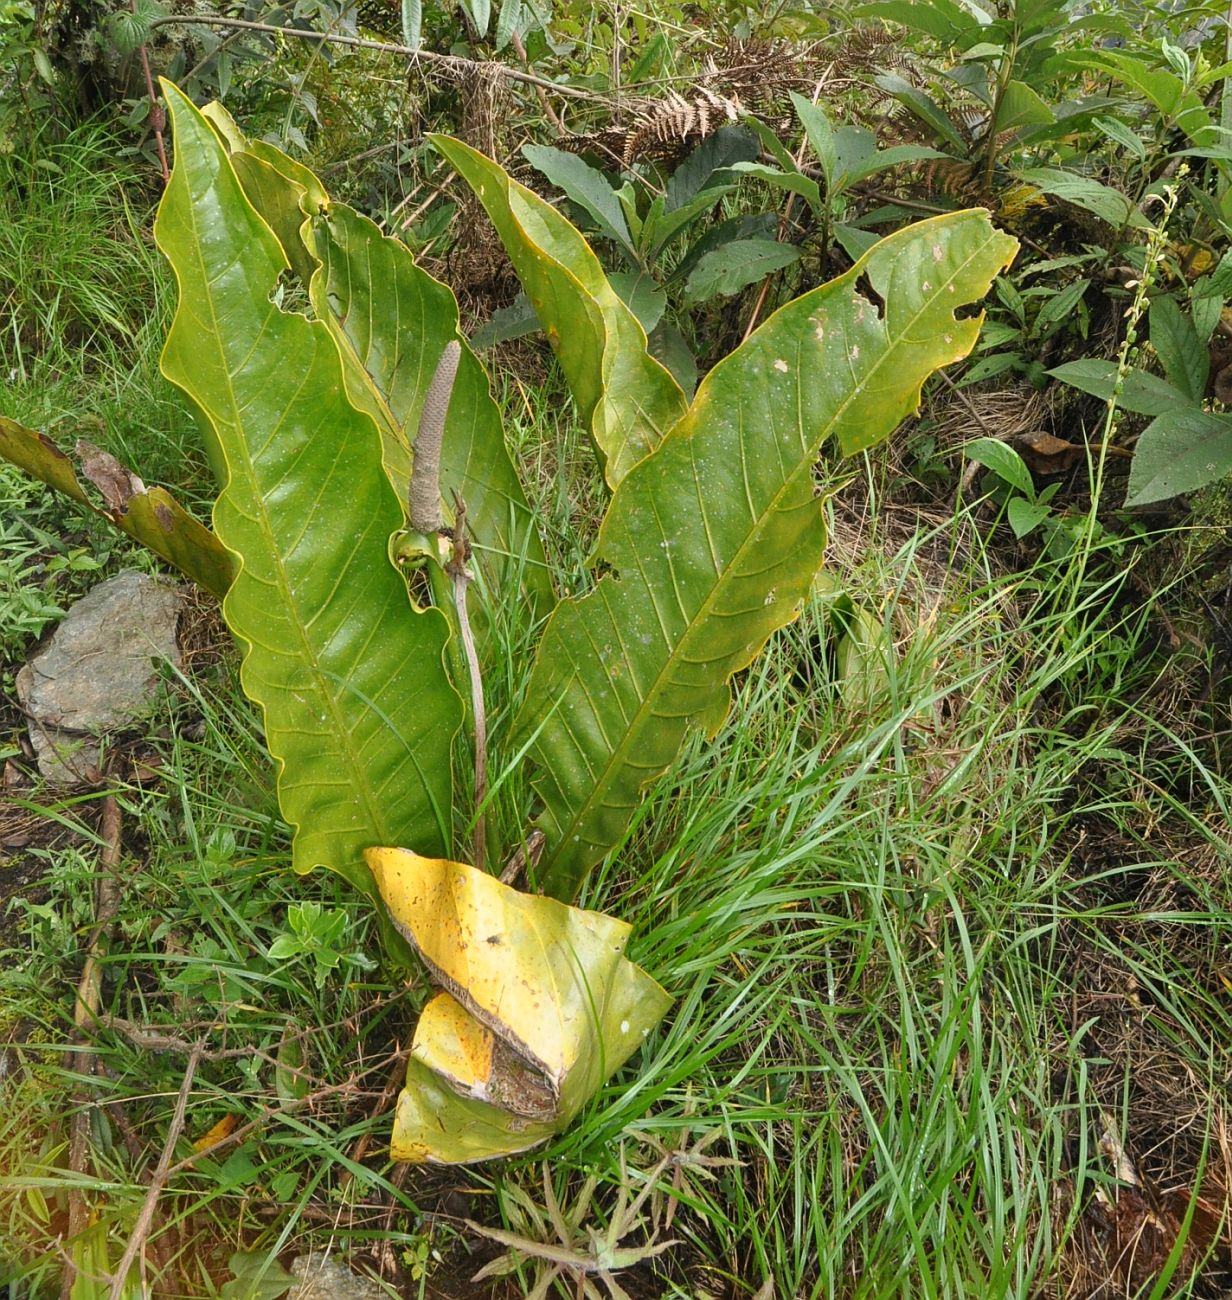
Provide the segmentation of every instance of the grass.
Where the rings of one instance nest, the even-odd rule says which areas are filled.
[[[202,656],[175,687],[142,750],[160,775],[120,790],[128,853],[120,927],[104,959],[106,1026],[89,1039],[100,1073],[82,1075],[70,1005],[95,915],[98,799],[27,791],[17,801],[45,813],[45,832],[21,852],[29,880],[9,894],[0,981],[5,1006],[0,1147],[0,1277],[11,1297],[55,1294],[71,1184],[116,1248],[131,1232],[197,1036],[207,1041],[146,1265],[171,1295],[217,1295],[236,1264],[250,1281],[311,1244],[340,1251],[414,1295],[472,1273],[495,1255],[463,1221],[549,1236],[551,1200],[599,1234],[657,1175],[624,1245],[677,1240],[665,1255],[617,1275],[631,1293],[660,1296],[952,1297],[1121,1294],[1218,1295],[1227,1264],[1188,1201],[1195,1192],[1220,1215],[1232,1175],[1227,1140],[1229,878],[1228,787],[1209,742],[1200,653],[1167,647],[1163,588],[1131,577],[1172,540],[1129,554],[1097,541],[1088,559],[1007,565],[986,520],[968,512],[940,527],[882,536],[881,469],[869,467],[861,535],[834,504],[840,586],[867,614],[863,646],[841,646],[852,611],[825,588],[734,686],[733,708],[713,745],[697,737],[649,793],[626,842],[589,884],[583,901],[633,922],[631,952],[676,998],[667,1020],[573,1126],[543,1149],[494,1167],[448,1172],[393,1167],[384,1156],[396,1049],[407,1040],[424,983],[349,960],[377,948],[369,909],[333,877],[292,877],[257,718],[237,690],[232,659]],[[7,313],[5,411],[38,427],[69,411],[105,420],[112,450],[202,500],[202,464],[186,413],[156,375],[167,290],[124,167],[112,166],[105,132],[87,127],[76,140],[0,161]],[[550,558],[565,591],[584,591],[596,509],[584,443],[551,379],[533,389],[510,377],[503,396],[512,441],[538,488]],[[504,609],[502,670],[489,680],[497,826],[508,844],[525,826],[531,795],[501,733],[524,691],[530,629]],[[1118,1249],[1117,1145],[1178,1232]],[[16,532],[2,542],[14,575],[0,592],[12,661],[34,633],[14,613],[42,575]],[[90,1121],[90,1176],[67,1174],[70,1116],[84,1107]],[[306,902],[343,921],[330,950],[292,920]],[[46,533],[84,526],[36,493],[19,506]],[[541,1269],[527,1257],[506,1294],[528,1295]],[[280,960],[270,950],[293,937],[301,950]]]
[[[95,442],[148,479],[187,493],[189,501],[200,505],[209,475],[200,441],[185,405],[158,372],[158,357],[173,303],[174,286],[153,245],[151,219],[157,196],[149,174],[123,158],[114,132],[103,123],[85,123],[59,139],[49,127],[20,150],[0,156],[0,413],[50,435],[69,451],[79,437]]]

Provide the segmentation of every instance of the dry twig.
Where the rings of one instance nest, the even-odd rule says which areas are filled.
[[[169,1178],[172,1155],[184,1127],[188,1102],[194,1077],[204,1051],[204,1042],[198,1042],[189,1058],[173,1115],[161,1156],[124,1253],[112,1279],[109,1300],[121,1300],[128,1272],[144,1244],[154,1220],[160,1195]]]
[[[120,893],[116,870],[119,864],[122,823],[118,803],[114,795],[107,795],[103,802],[101,831],[103,842],[100,863],[102,869],[97,888],[95,915],[96,925],[87,950],[87,957],[75,997],[74,1020],[81,1041],[97,1017],[102,991],[102,956],[110,936],[119,907]],[[83,1046],[79,1046],[73,1057],[73,1067],[79,1079],[73,1090],[74,1111],[70,1131],[69,1170],[75,1174],[85,1174],[89,1129],[89,1094],[87,1080],[95,1073],[95,1056]],[[85,1202],[79,1187],[72,1186],[69,1193],[68,1240],[75,1240],[88,1226]],[[61,1280],[61,1300],[69,1300],[77,1271],[71,1259],[67,1256],[68,1261]]]
[[[197,25],[222,27],[297,38],[397,55],[431,64],[456,74],[469,72],[476,61],[459,56],[442,54],[433,51],[359,37],[321,32],[216,15],[176,14],[152,21],[151,29],[166,25]],[[594,92],[560,84],[528,72],[499,65],[501,77],[564,96],[597,102],[605,102],[605,97]]]

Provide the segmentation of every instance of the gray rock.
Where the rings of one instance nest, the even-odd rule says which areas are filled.
[[[298,1280],[297,1285],[288,1293],[287,1300],[388,1300],[389,1294],[383,1287],[371,1280],[353,1273],[350,1269],[330,1256],[322,1253],[311,1253],[297,1258],[291,1264],[290,1271]]]
[[[153,697],[162,660],[181,665],[176,632],[182,598],[177,590],[136,571],[125,571],[97,586],[73,605],[48,642],[16,675],[18,700],[26,714],[40,773],[54,784],[71,785],[90,777],[99,760],[98,737],[129,726],[146,712]]]

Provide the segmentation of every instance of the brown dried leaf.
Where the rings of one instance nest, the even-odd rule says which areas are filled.
[[[1015,441],[1023,459],[1034,473],[1045,476],[1067,473],[1086,455],[1086,447],[1058,438],[1042,430],[1032,430],[1019,435]]]
[[[86,440],[82,439],[77,442],[75,449],[85,476],[100,492],[109,511],[119,515],[124,512],[135,495],[147,491],[142,480],[118,462],[114,456]]]

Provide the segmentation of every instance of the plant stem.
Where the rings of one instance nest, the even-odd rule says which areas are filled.
[[[1126,379],[1135,366],[1139,351],[1138,329],[1149,305],[1149,293],[1165,253],[1168,226],[1179,200],[1179,185],[1165,186],[1161,201],[1162,213],[1158,223],[1150,229],[1144,253],[1143,271],[1134,289],[1134,296],[1125,314],[1126,330],[1117,359],[1117,369],[1112,392],[1108,399],[1098,456],[1094,467],[1088,525],[1083,538],[1083,554],[1079,572],[1085,569],[1093,541],[1108,453],[1117,450],[1114,443],[1121,416],[1120,399]]]
[[[777,272],[771,272],[763,279],[757,299],[751,312],[740,342],[746,342],[755,329]],[[777,237],[778,242],[782,242],[787,232],[796,196],[795,192],[789,192],[779,221]],[[830,230],[830,196],[827,190],[824,209],[822,213],[823,231],[822,262],[823,268],[828,251]],[[832,63],[823,76],[816,81],[811,99],[812,104],[816,104],[821,90],[833,67]],[[801,169],[808,146],[807,133],[794,158],[797,168]]]
[[[1224,77],[1220,91],[1220,126],[1226,137],[1232,130],[1232,91],[1229,86],[1229,78]],[[1232,0],[1230,0],[1225,17],[1225,40],[1224,59],[1225,63],[1232,63]],[[1217,198],[1221,200],[1227,193],[1232,180],[1229,167],[1226,165],[1220,169],[1216,187]]]
[[[146,44],[142,42],[138,52],[146,86],[149,105],[149,122],[155,134],[156,147],[164,186],[168,183],[170,176],[164,140],[165,114],[162,106],[159,102],[153,80]],[[137,14],[137,0],[130,0],[131,13]]]
[[[466,565],[469,548],[465,539],[466,503],[458,496],[456,504],[453,550],[445,569],[452,579],[454,601],[461,641],[469,675],[474,733],[474,801],[476,809],[473,836],[473,866],[484,871],[486,854],[484,802],[487,794],[486,757],[486,716],[481,671],[467,610],[467,588],[473,577]]]
[[[551,123],[557,135],[562,137],[568,134],[562,122],[551,106],[543,88],[535,85],[536,94],[545,115]],[[510,43],[527,73],[531,72],[531,65],[526,48],[516,29],[511,35]]]
[[[995,164],[999,117],[1005,93],[1012,78],[1020,33],[1016,22],[1011,38],[1004,51],[998,73],[994,97],[989,116],[982,170],[982,188],[985,195],[991,193],[991,182]]]

